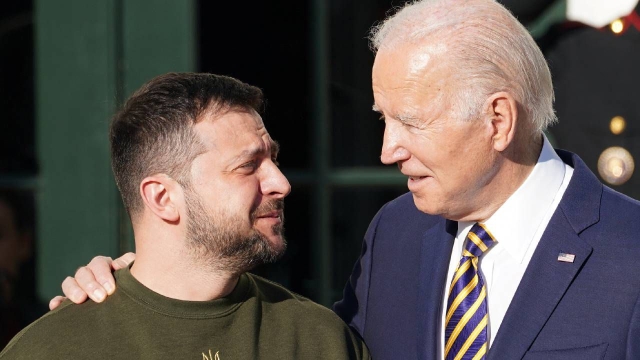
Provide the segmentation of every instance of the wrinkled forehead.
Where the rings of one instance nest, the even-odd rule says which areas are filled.
[[[260,115],[255,110],[246,110],[230,110],[223,113],[213,113],[205,114],[202,120],[195,124],[194,128],[200,139],[208,148],[216,147],[216,144],[225,143],[241,142],[264,138],[269,136]]]
[[[262,119],[259,113],[254,109],[250,107],[238,106],[230,106],[213,103],[208,106],[208,107],[201,115],[197,120],[196,123],[206,120],[209,121],[216,121],[216,120],[224,117],[240,115],[248,115],[254,118],[256,122],[263,126]]]

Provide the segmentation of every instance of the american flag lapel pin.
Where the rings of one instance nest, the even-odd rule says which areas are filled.
[[[573,263],[575,259],[575,255],[574,254],[564,253],[560,252],[557,259],[560,262],[564,262]]]

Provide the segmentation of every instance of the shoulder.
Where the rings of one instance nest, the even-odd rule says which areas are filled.
[[[614,263],[624,263],[624,259],[629,258],[629,264],[635,264],[637,258],[640,254],[640,239],[637,235],[640,231],[640,202],[601,184],[590,172],[588,178],[584,176],[578,178],[578,184],[573,189],[568,188],[563,198],[560,206],[566,218],[581,238],[594,249],[594,255],[608,256],[607,261]]]
[[[254,289],[262,300],[271,303],[275,303],[287,301],[291,301],[290,305],[293,307],[300,307],[308,309],[316,309],[321,312],[328,309],[303,296],[296,293],[286,288],[280,284],[251,273],[246,273],[247,276]]]
[[[604,186],[602,198],[602,203],[603,211],[600,212],[604,215],[611,214],[606,210],[617,210],[612,213],[619,213],[624,216],[629,211],[628,215],[637,217],[640,213],[640,201],[618,192],[606,186]]]
[[[370,227],[370,231],[374,228],[379,232],[388,233],[395,236],[400,229],[404,229],[410,232],[414,229],[426,230],[434,226],[443,224],[447,221],[442,217],[427,214],[419,210],[415,205],[412,194],[409,192],[398,197],[384,205],[378,212],[372,221]]]
[[[617,192],[605,186],[603,190],[601,203],[599,225],[602,229],[610,234],[607,238],[616,237],[622,241],[624,238],[633,239],[633,247],[640,249],[640,239],[636,236],[640,231],[640,202],[627,196]]]
[[[65,358],[92,357],[101,352],[97,349],[106,349],[113,344],[112,340],[122,335],[113,329],[120,325],[134,322],[130,316],[134,306],[132,301],[121,291],[117,291],[102,303],[97,303],[90,301],[77,305],[67,300],[56,309],[49,312],[28,326],[15,336],[0,355],[0,359]]]
[[[625,244],[625,247],[640,248],[640,240],[637,240],[637,234],[640,230],[640,202],[618,192],[602,184],[577,155],[563,151],[557,151],[563,161],[574,169],[570,182],[559,205],[565,216],[577,233],[592,246],[597,247],[602,246],[607,247]]]
[[[297,320],[296,316],[304,316],[300,318],[303,322],[312,321],[316,324],[339,328],[346,327],[343,321],[332,311],[326,307],[314,302],[311,300],[287,289],[281,285],[253,274],[246,274],[254,285],[257,295],[263,304],[263,308],[268,308],[272,311],[275,311],[281,318],[290,317],[290,320]]]
[[[259,302],[261,321],[271,329],[277,329],[277,337],[287,336],[293,342],[303,345],[304,351],[318,351],[312,357],[322,353],[327,358],[337,358],[361,359],[368,358],[368,350],[360,338],[331,310],[307,298],[289,290],[279,284],[256,275],[247,273]]]
[[[83,324],[92,322],[91,311],[87,311],[92,306],[76,305],[67,300],[56,309],[49,312],[29,325],[15,336],[0,354],[0,358],[5,359],[22,359],[44,357],[54,357],[63,356],[58,350],[71,347],[64,345],[66,341],[88,331],[87,326]]]
[[[417,215],[422,213],[416,208],[413,198],[413,195],[409,192],[408,192],[390,201],[381,208],[379,212],[389,215],[394,213],[401,212],[411,215]]]

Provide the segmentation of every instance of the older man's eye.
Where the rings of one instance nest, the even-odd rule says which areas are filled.
[[[239,168],[242,169],[247,169],[252,170],[256,169],[257,165],[257,162],[255,161],[251,161],[246,163],[245,163],[240,166]]]

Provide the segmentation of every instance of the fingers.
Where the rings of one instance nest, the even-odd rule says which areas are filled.
[[[115,291],[115,280],[112,273],[112,269],[117,270],[128,266],[135,258],[135,253],[127,253],[114,261],[110,257],[100,256],[94,257],[88,265],[78,269],[75,275],[75,278],[67,277],[62,284],[62,288],[64,295],[76,304],[86,301],[88,297],[97,303],[101,302]],[[50,309],[57,307],[65,299],[60,296],[51,300],[50,305]]]
[[[113,270],[118,270],[125,267],[129,266],[129,264],[135,260],[135,254],[131,252],[129,252],[114,260],[112,264]]]
[[[56,308],[67,298],[62,296],[55,296],[49,303],[49,308],[50,310],[54,310]]]
[[[75,279],[71,277],[67,277],[62,284],[62,289],[65,296],[74,303],[78,304],[83,302],[87,300],[87,295],[77,283]],[[56,299],[55,297],[52,301]]]
[[[112,267],[116,270],[121,267],[116,267],[116,262],[109,257],[101,256],[95,256],[86,267],[88,274],[83,272],[83,280],[77,279],[78,284],[85,290],[95,291],[101,288],[106,291],[107,294],[111,295],[115,290],[115,280],[112,273]],[[95,297],[100,295],[99,290]],[[88,292],[87,293],[90,297],[92,295]],[[101,300],[96,302],[101,302]]]

